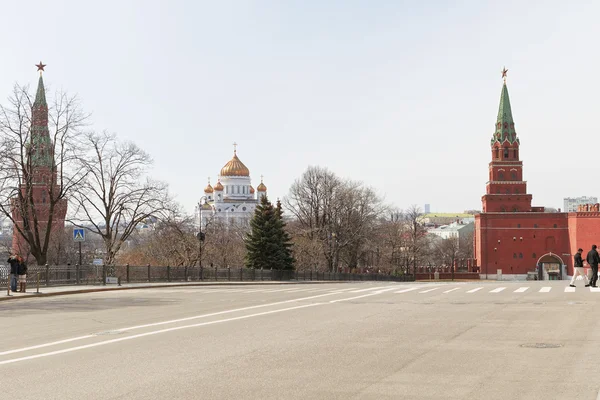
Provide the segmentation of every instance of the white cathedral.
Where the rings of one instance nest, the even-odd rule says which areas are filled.
[[[248,224],[254,213],[256,206],[262,197],[267,195],[267,189],[262,181],[255,190],[252,186],[249,170],[237,156],[237,151],[234,144],[234,156],[221,170],[214,188],[210,183],[210,178],[200,203],[196,208],[196,218],[202,221],[202,231],[204,231],[211,222],[222,222],[229,225],[236,224]]]

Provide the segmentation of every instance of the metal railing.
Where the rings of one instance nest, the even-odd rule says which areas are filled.
[[[38,284],[42,286],[77,285],[98,285],[105,284],[107,277],[117,278],[119,283],[170,282],[195,282],[248,281],[398,281],[403,282],[414,281],[414,275],[393,275],[370,273],[366,274],[335,272],[322,272],[311,270],[298,271],[284,270],[269,270],[246,268],[234,268],[166,266],[123,266],[67,265],[59,266],[48,265],[44,266],[28,266],[27,283],[30,288]],[[0,288],[8,285],[8,268],[0,265]]]

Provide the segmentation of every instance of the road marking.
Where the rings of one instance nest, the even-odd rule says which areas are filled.
[[[404,293],[412,291],[419,289],[418,287],[412,287],[414,288],[409,288],[394,292],[394,293],[398,294],[399,293]]]
[[[517,289],[513,292],[516,293],[522,293],[528,290],[530,288],[528,287],[521,287]]]
[[[374,287],[363,289],[351,291],[351,293],[359,293],[368,291],[372,290],[383,289],[390,287],[388,286],[383,286],[381,287]]]
[[[81,350],[134,339],[169,332],[192,328],[217,324],[227,322],[245,319],[299,309],[322,305],[325,303],[313,303],[310,304],[269,311],[230,318],[220,320],[203,322],[195,324],[173,327],[139,334],[120,338],[113,339],[95,343],[44,353],[8,360],[0,361],[0,365],[4,365],[39,358]]]
[[[206,314],[199,315],[178,319],[164,321],[129,327],[123,328],[113,329],[114,332],[128,331],[163,325],[170,324],[215,316],[254,309],[289,303],[298,301],[309,300],[326,296],[330,296],[337,293],[326,293],[322,294],[300,298],[287,300],[271,303],[245,307]],[[83,336],[75,337],[59,341],[52,342],[0,352],[0,356],[42,348],[70,342],[74,341],[87,339],[96,335],[85,335]]]
[[[564,292],[575,292],[576,290],[576,288],[567,286],[566,288],[565,286]]]
[[[494,289],[489,292],[491,293],[497,293],[501,292],[507,288],[505,287],[501,287]]]
[[[467,293],[474,293],[482,289],[483,289],[483,287],[480,287],[473,289],[466,292]]]
[[[348,301],[361,298],[372,296],[379,294],[381,294],[378,292],[374,292],[376,293],[371,293],[363,295],[353,297],[349,298],[334,300],[328,302],[330,303],[335,303],[339,302]]]
[[[445,293],[449,293],[455,291],[455,290],[459,290],[461,288],[454,288],[443,292],[445,295]]]
[[[538,291],[541,293],[545,293],[550,292],[552,288],[550,287],[543,287]]]
[[[593,292],[600,292],[600,288],[596,287],[591,287],[590,285],[590,291]]]
[[[439,287],[434,288],[423,291],[419,292],[420,293],[426,293],[439,289]]]
[[[334,290],[338,293],[340,293],[348,291],[358,289],[354,287],[352,288],[337,289],[329,288],[325,289],[328,290]],[[323,289],[316,289],[319,290],[325,290]]]

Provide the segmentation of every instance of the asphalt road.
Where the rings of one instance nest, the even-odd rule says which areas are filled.
[[[489,282],[433,284],[357,283],[282,286],[163,288],[86,294],[0,302],[0,375],[1,399],[452,399],[597,399],[600,388],[596,374],[600,358],[600,332],[597,312],[600,292],[584,288],[582,283],[573,291],[566,291],[564,282]]]

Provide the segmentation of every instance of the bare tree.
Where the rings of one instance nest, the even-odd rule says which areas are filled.
[[[135,144],[119,142],[114,135],[104,133],[99,135],[91,133],[85,137],[91,151],[79,157],[80,169],[86,173],[86,178],[72,199],[75,206],[75,215],[71,222],[77,226],[86,228],[102,237],[105,248],[105,265],[113,265],[117,254],[125,242],[140,224],[154,222],[157,218],[169,214],[170,203],[166,184],[148,179],[145,176],[152,163],[150,156]]]
[[[458,237],[450,237],[442,240],[438,242],[437,249],[440,256],[441,260],[443,260],[444,264],[450,266],[452,280],[454,280],[455,264],[458,259],[460,253],[459,246],[459,241]]]
[[[364,186],[360,183],[341,179],[325,168],[311,166],[304,173],[300,179],[296,180],[290,189],[289,196],[284,199],[285,206],[297,220],[302,230],[297,230],[309,244],[316,239],[321,242],[321,248],[330,271],[337,269],[341,256],[350,268],[356,267],[369,237],[372,233],[378,218],[384,209],[381,200],[372,189]]]
[[[412,265],[413,273],[416,274],[416,269],[423,256],[424,252],[427,248],[426,243],[426,230],[421,221],[422,213],[420,208],[415,205],[411,205],[404,213],[408,239],[406,255],[406,266]]]
[[[7,106],[0,105],[0,210],[13,224],[17,237],[13,247],[22,246],[21,251],[26,258],[30,253],[39,265],[46,264],[53,230],[63,230],[68,197],[84,178],[85,172],[75,168],[76,155],[81,151],[80,131],[87,118],[80,108],[76,97],[71,97],[64,93],[57,92],[49,107],[46,101],[46,95],[43,81],[40,75],[36,96],[32,98],[27,87],[15,85]]]

